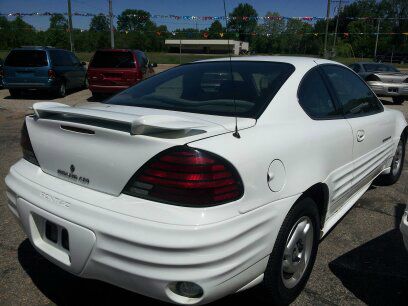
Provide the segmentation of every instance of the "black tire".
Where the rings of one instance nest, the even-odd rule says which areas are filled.
[[[310,198],[305,197],[300,199],[296,205],[291,209],[285,219],[279,232],[272,252],[269,259],[267,267],[264,274],[264,280],[258,287],[258,295],[263,303],[270,305],[287,305],[294,301],[304,288],[312,270],[316,257],[320,236],[320,221],[319,212],[316,203]],[[304,272],[299,276],[299,280],[289,289],[287,283],[291,276],[284,272],[283,263],[285,248],[294,228],[302,218],[308,218],[312,225],[313,241],[310,245],[311,249],[308,262],[305,265]],[[306,250],[306,244],[301,243],[301,238],[296,244],[295,251],[300,240],[300,246],[304,246],[303,250]]]
[[[98,101],[103,100],[104,96],[102,93],[96,92],[92,92],[92,95],[93,99]]]
[[[22,90],[16,89],[9,89],[10,96],[14,98],[20,97],[22,92],[20,91]]]
[[[56,90],[56,93],[57,97],[62,98],[66,96],[66,85],[65,81],[61,81],[58,86]]]
[[[85,89],[87,89],[89,86],[89,82],[87,76],[85,76],[83,87]]]
[[[390,173],[379,176],[375,181],[374,184],[382,185],[383,186],[387,186],[395,184],[399,179],[401,175],[404,166],[405,154],[406,145],[407,139],[407,135],[402,135],[398,144],[397,149],[394,156],[392,161]]]
[[[405,98],[403,97],[393,97],[392,100],[393,98],[393,103],[399,105],[401,105],[405,100]]]

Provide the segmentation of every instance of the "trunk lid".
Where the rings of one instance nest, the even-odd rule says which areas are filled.
[[[138,169],[151,158],[162,151],[176,145],[183,145],[199,139],[229,132],[234,130],[235,118],[187,113],[134,107],[102,104],[88,104],[72,107],[58,103],[44,102],[33,104],[34,116],[26,119],[27,127],[33,148],[40,165],[43,171],[58,178],[89,188],[113,195],[119,195],[129,180]],[[256,119],[238,118],[239,129],[248,128],[255,125]]]
[[[375,73],[383,82],[390,83],[399,83],[408,82],[408,74],[399,72],[383,72],[379,73]]]

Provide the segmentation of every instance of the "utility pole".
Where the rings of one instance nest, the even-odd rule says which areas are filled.
[[[381,18],[378,18],[377,28],[376,39],[375,43],[374,58],[375,60],[377,53],[378,42],[379,36],[380,24]]]
[[[110,26],[110,30],[111,44],[111,48],[114,49],[114,36],[113,19],[112,4],[112,0],[109,0],[109,12]]]
[[[338,0],[340,1],[335,1],[333,2],[338,2],[337,13],[335,29],[333,44],[332,51],[333,56],[335,53],[335,48],[337,35],[338,29],[339,19],[339,15],[341,11],[342,7],[341,8],[343,0]],[[347,2],[349,1],[345,1],[343,2]]]
[[[71,4],[71,0],[68,0],[68,25],[69,35],[71,51],[74,51],[73,32],[72,19]]]
[[[328,57],[327,48],[328,33],[329,23],[330,10],[331,0],[328,0],[327,6],[326,21],[325,39],[324,42],[324,57],[326,58]]]

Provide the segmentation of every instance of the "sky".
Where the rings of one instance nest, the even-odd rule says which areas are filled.
[[[224,15],[223,4],[223,0],[112,0],[113,6],[113,14],[118,15],[126,8],[137,9],[142,9],[151,13],[151,15],[172,15],[217,16]],[[327,0],[226,0],[227,12],[228,13],[241,2],[250,3],[257,11],[259,16],[263,16],[269,11],[275,11],[279,13],[283,16],[293,16],[297,17],[306,16],[325,16],[326,12]],[[35,12],[67,12],[67,0],[0,0],[0,13],[24,12],[28,13]],[[71,0],[72,12],[91,13],[108,13],[108,0]],[[178,28],[196,27],[196,21],[181,20],[155,19],[153,20],[157,25],[164,24],[171,30]],[[47,29],[49,24],[49,17],[43,16],[34,16],[32,17],[24,17],[25,21],[31,24],[38,29]],[[87,17],[73,16],[73,28],[88,29],[91,17]],[[198,21],[197,24],[198,28],[204,28],[209,26],[212,22]]]

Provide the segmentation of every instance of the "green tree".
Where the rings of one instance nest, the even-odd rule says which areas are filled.
[[[238,33],[239,39],[243,41],[251,41],[251,33],[254,32],[257,26],[257,18],[253,18],[259,16],[254,8],[254,7],[247,3],[241,3],[235,8],[231,14],[229,14],[230,19],[228,23],[228,28]]]
[[[55,14],[50,17],[50,24],[49,28],[46,32],[46,45],[55,47],[68,49],[70,45],[69,42],[68,30],[68,26],[67,19],[61,14]]]
[[[62,30],[67,30],[68,26],[68,24],[67,20],[64,16],[63,14],[55,14],[50,17],[50,24],[49,29]]]
[[[8,43],[10,47],[18,47],[24,45],[29,45],[36,44],[36,34],[35,30],[33,26],[25,22],[21,17],[18,17],[14,20],[9,22],[9,29],[8,27],[9,35],[9,43]]]
[[[151,16],[149,12],[142,10],[126,9],[117,17],[118,21],[117,22],[117,26],[119,31],[140,31],[145,32],[154,31],[155,25],[150,19]]]
[[[109,23],[108,19],[105,15],[101,14],[100,14],[96,16],[95,16],[91,19],[89,31],[99,32],[105,32],[109,31]]]
[[[224,30],[222,25],[220,21],[216,20],[210,25],[210,26],[208,30],[209,38],[213,39],[217,39],[221,38],[220,35],[220,33],[224,33]]]

